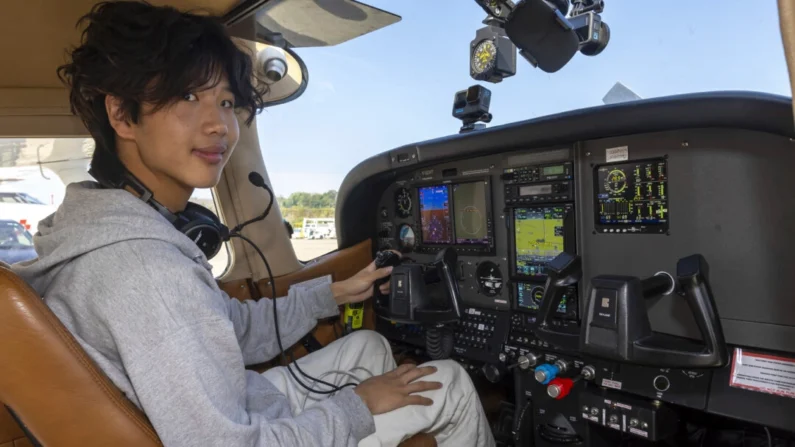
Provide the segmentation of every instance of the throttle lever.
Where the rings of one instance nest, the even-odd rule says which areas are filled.
[[[563,350],[572,351],[578,351],[580,342],[580,335],[579,331],[571,333],[564,332],[553,328],[551,323],[568,287],[578,282],[582,276],[582,265],[580,257],[569,253],[563,252],[547,264],[547,279],[541,305],[535,323],[531,328],[536,337]]]

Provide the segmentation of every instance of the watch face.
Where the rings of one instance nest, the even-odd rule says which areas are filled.
[[[477,74],[483,73],[493,68],[495,64],[497,52],[497,49],[493,40],[486,39],[477,44],[472,53],[471,64],[473,71]]]

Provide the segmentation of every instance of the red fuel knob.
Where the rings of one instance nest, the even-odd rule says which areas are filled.
[[[551,397],[557,400],[563,399],[565,397],[569,394],[574,384],[574,381],[568,378],[556,378],[551,381],[547,387],[547,394]]]

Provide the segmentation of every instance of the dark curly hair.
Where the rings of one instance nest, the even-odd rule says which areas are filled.
[[[105,97],[109,95],[120,98],[122,118],[134,123],[139,123],[143,103],[154,104],[154,111],[173,103],[188,93],[208,85],[215,86],[225,74],[235,98],[236,109],[248,111],[247,126],[265,106],[266,84],[256,78],[251,57],[232,41],[225,27],[217,17],[180,11],[172,7],[157,7],[142,1],[117,1],[97,3],[76,25],[88,24],[83,32],[80,45],[69,52],[69,61],[57,69],[58,76],[70,89],[71,111],[81,119],[94,139],[96,146],[92,160],[92,174],[117,175],[112,171],[122,168],[116,155],[115,134],[106,112]]]

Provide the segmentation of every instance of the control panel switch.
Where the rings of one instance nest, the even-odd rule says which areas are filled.
[[[555,379],[560,372],[560,368],[557,365],[543,364],[535,368],[535,374],[534,376],[537,381],[543,385],[547,385],[554,379]]]
[[[550,382],[547,388],[547,394],[551,397],[557,400],[560,400],[566,397],[570,392],[575,382],[573,380],[566,378],[556,378]]]
[[[536,356],[531,353],[526,354],[528,355],[519,356],[518,361],[517,359],[519,368],[523,370],[527,370],[532,367],[536,365],[538,360]]]

